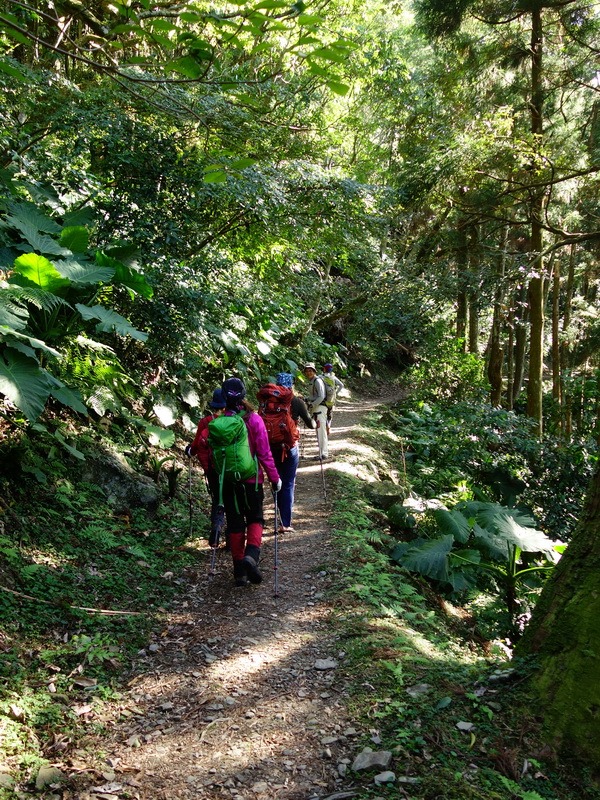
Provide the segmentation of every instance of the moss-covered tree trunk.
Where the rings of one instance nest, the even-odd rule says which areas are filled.
[[[600,466],[592,480],[585,509],[570,544],[543,592],[516,652],[520,656],[534,654],[538,657],[539,667],[532,680],[532,687],[538,699],[551,742],[560,751],[586,762],[596,771],[600,771]]]

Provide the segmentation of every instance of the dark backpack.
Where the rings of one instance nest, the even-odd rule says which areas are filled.
[[[211,449],[215,468],[219,476],[220,497],[219,501],[222,506],[222,487],[225,480],[233,482],[244,481],[253,476],[258,476],[258,463],[256,457],[251,453],[247,428],[243,418],[245,411],[234,415],[222,415],[210,421],[208,425],[208,443]]]
[[[258,412],[265,424],[270,445],[272,449],[281,449],[283,457],[285,457],[285,450],[294,447],[298,440],[299,436],[298,428],[291,415],[291,404],[293,397],[293,389],[273,384],[268,384],[259,390],[257,397],[259,401],[259,407]]]

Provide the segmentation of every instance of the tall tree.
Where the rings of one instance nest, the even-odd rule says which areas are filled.
[[[518,655],[535,655],[539,666],[531,680],[552,743],[571,758],[576,757],[584,761],[596,771],[600,768],[600,683],[598,679],[598,654],[600,646],[600,469],[598,467],[589,489],[587,504],[569,546],[545,587],[516,651]]]

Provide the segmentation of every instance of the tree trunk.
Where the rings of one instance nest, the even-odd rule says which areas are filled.
[[[477,297],[471,293],[469,298],[468,307],[468,315],[469,321],[468,334],[468,353],[479,354],[479,305]]]
[[[543,382],[544,316],[544,267],[542,254],[543,246],[543,231],[541,223],[543,215],[544,194],[538,187],[531,201],[531,230],[532,276],[529,283],[530,345],[527,396],[527,413],[535,422],[537,434],[541,437],[543,432],[542,406]],[[543,133],[542,114],[543,103],[542,80],[542,26],[541,9],[537,8],[532,11],[531,52],[532,61],[531,78],[531,128],[534,139],[534,149],[539,150]]]
[[[479,354],[479,306],[478,295],[476,285],[478,281],[477,277],[480,271],[480,265],[479,230],[478,226],[472,226],[470,232],[467,257],[468,257],[469,277],[468,302],[468,352],[474,354]]]
[[[512,411],[514,404],[514,369],[515,347],[514,326],[515,322],[514,313],[511,309],[508,323],[507,366],[506,365],[507,373],[506,408]]]
[[[565,381],[570,365],[571,358],[567,335],[569,327],[571,323],[572,305],[575,280],[575,245],[572,245],[570,250],[569,265],[564,303],[563,323],[562,328],[564,336],[561,346],[560,358],[561,378],[562,385],[561,392],[563,407],[563,434],[566,439],[570,440],[572,433],[572,394],[570,389],[565,386]]]
[[[456,337],[460,341],[462,352],[466,352],[466,336],[468,320],[468,305],[467,282],[468,258],[468,237],[466,227],[460,226],[458,230],[458,235],[460,239],[457,255],[457,288],[456,329]]]
[[[460,341],[461,351],[466,353],[466,336],[468,312],[468,300],[466,290],[462,290],[458,292],[457,301],[456,328],[456,338]]]
[[[504,350],[502,344],[502,320],[503,316],[502,305],[504,298],[504,282],[506,267],[506,254],[508,239],[508,225],[504,225],[502,232],[500,257],[497,269],[497,281],[494,299],[493,317],[488,348],[488,360],[487,373],[491,388],[490,395],[490,404],[495,407],[500,407],[502,400],[502,373],[504,357]]]
[[[552,306],[552,374],[553,396],[555,407],[555,421],[558,429],[562,429],[561,396],[561,376],[560,351],[560,259],[556,258],[553,264],[553,283]]]
[[[311,331],[320,306],[322,297],[329,278],[332,264],[330,259],[325,264],[325,268],[323,274],[319,275],[320,279],[317,286],[314,291],[314,299],[308,315],[306,324],[304,328],[301,332],[300,337],[302,339]]]
[[[598,466],[591,484],[585,509],[566,552],[545,587],[522,639],[516,649],[516,656],[536,654],[540,666],[532,679],[532,685],[537,697],[552,744],[567,754],[583,760],[596,771],[600,768],[600,686],[598,660],[600,644],[600,468]]]
[[[527,332],[528,310],[526,304],[527,289],[523,284],[518,290],[516,299],[517,311],[515,317],[515,343],[513,391],[513,402],[517,400],[520,394],[522,389],[525,370],[525,363],[527,340]]]

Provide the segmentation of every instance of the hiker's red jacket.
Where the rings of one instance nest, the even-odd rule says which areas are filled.
[[[212,420],[216,418],[214,414],[209,414],[201,419],[198,424],[195,437],[190,447],[190,451],[192,455],[197,455],[203,470],[206,474],[215,467],[212,461],[212,454],[208,442],[208,425]]]

